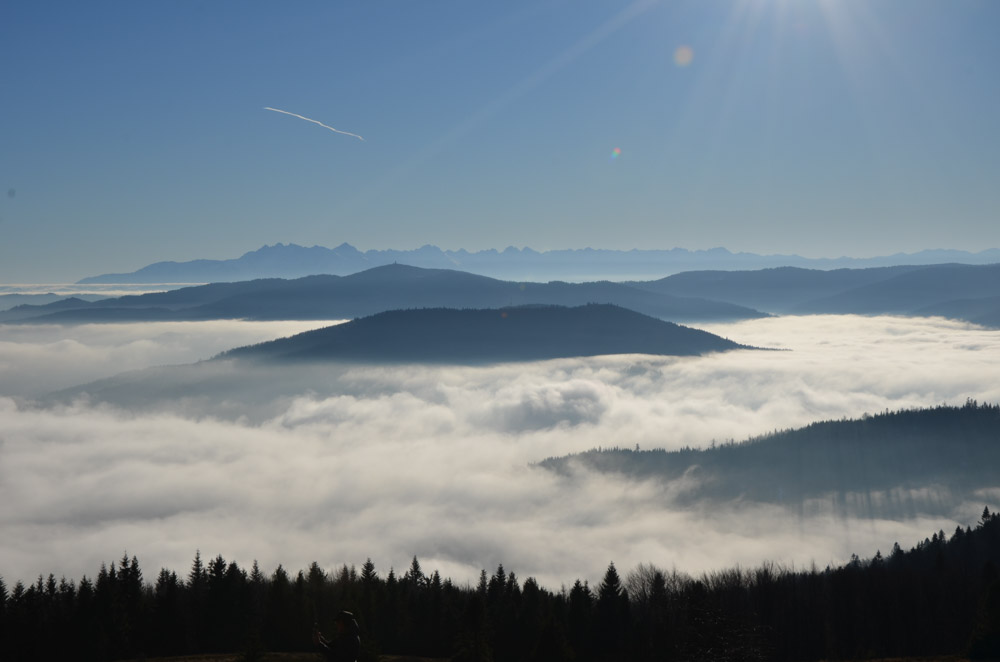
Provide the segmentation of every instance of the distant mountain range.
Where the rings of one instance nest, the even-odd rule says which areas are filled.
[[[614,305],[592,304],[571,308],[559,306],[526,306],[495,309],[419,309],[390,311],[264,343],[230,350],[216,358],[280,361],[424,362],[466,364],[540,360],[613,354],[698,355],[705,353],[749,348],[710,333],[655,319]]]
[[[61,323],[225,319],[347,319],[395,309],[412,308],[491,308],[535,304],[577,306],[589,303],[613,303],[645,314],[673,321],[695,321],[745,319],[766,316],[758,311],[734,304],[653,292],[622,284],[607,282],[581,283],[514,283],[452,270],[426,269],[401,265],[386,265],[344,277],[331,275],[313,276],[291,280],[273,279],[203,285],[162,292],[111,298],[91,303],[74,297],[42,306],[22,305],[0,313],[0,322],[52,322]]]
[[[975,253],[953,250],[927,250],[916,253],[867,258],[812,259],[794,255],[762,255],[741,252],[734,253],[722,248],[691,251],[679,248],[667,250],[604,250],[592,249],[539,251],[509,247],[501,251],[491,249],[477,252],[443,250],[431,244],[412,250],[359,250],[347,243],[331,248],[279,243],[246,253],[239,258],[218,260],[204,259],[182,262],[157,262],[130,273],[114,273],[84,278],[78,283],[194,283],[229,282],[267,278],[296,278],[317,274],[348,275],[377,266],[398,263],[427,268],[453,269],[505,279],[540,281],[559,279],[572,281],[650,279],[690,270],[744,270],[791,266],[816,269],[861,268],[901,265],[922,265],[946,263],[986,264],[1000,262],[1000,249],[990,249]]]
[[[686,487],[680,499],[694,502],[703,500],[767,502],[801,507],[830,503],[843,514],[873,517],[910,517],[920,512],[946,515],[965,499],[977,500],[979,491],[1000,489],[1000,406],[969,403],[962,407],[944,407],[884,413],[853,420],[827,421],[734,444],[728,443],[704,449],[664,450],[602,449],[542,461],[539,466],[560,473],[586,470],[622,474],[631,478],[683,481]]]

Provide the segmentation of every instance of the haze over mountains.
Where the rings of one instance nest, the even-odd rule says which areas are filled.
[[[176,290],[91,301],[67,299],[40,306],[22,305],[0,313],[0,322],[52,322],[61,323],[227,319],[275,320],[346,319],[394,309],[447,307],[454,308],[491,308],[532,304],[576,306],[592,303],[615,304],[668,321],[691,322],[750,319],[772,314],[883,314],[951,317],[989,326],[1000,326],[1000,264],[980,265],[947,264],[826,270],[785,267],[748,271],[690,271],[652,281],[567,283],[559,281],[545,283],[504,281],[454,270],[420,268],[392,263],[347,276],[319,275],[290,280],[270,279],[189,287]]]
[[[183,262],[165,261],[152,264],[130,273],[112,273],[84,278],[78,283],[192,283],[227,282],[265,278],[295,278],[318,274],[347,275],[378,266],[397,263],[427,268],[454,269],[500,278],[520,280],[648,279],[691,270],[742,270],[792,266],[817,269],[860,268],[900,265],[924,265],[951,262],[977,264],[1000,262],[1000,249],[990,249],[976,253],[954,250],[927,250],[916,253],[867,258],[806,258],[795,255],[760,255],[742,252],[734,253],[724,248],[692,251],[680,248],[665,250],[612,250],[592,249],[539,251],[509,247],[500,252],[494,249],[475,252],[444,250],[432,245],[410,250],[359,250],[347,243],[331,248],[278,243],[266,246],[233,259],[201,259]]]
[[[229,319],[275,320],[280,319],[347,319],[395,309],[412,308],[488,308],[534,304],[577,306],[589,303],[606,303],[619,305],[644,314],[675,321],[751,319],[766,316],[758,311],[729,303],[650,292],[623,284],[607,282],[583,283],[514,283],[452,270],[428,269],[390,264],[347,276],[321,275],[290,280],[268,279],[234,283],[218,283],[144,295],[133,295],[93,302],[66,300],[43,306],[21,306],[0,313],[0,322],[28,321],[73,323],[107,321],[143,321]]]
[[[926,266],[901,266],[864,269],[812,270],[789,267],[751,271],[696,271],[677,274],[655,281],[630,283],[636,287],[659,293],[699,297],[742,305],[777,314],[867,314],[940,315],[993,326],[1000,324],[1000,264],[978,265],[938,264]]]

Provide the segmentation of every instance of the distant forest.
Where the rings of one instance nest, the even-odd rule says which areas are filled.
[[[670,660],[810,660],[877,658],[965,653],[974,659],[996,659],[1000,654],[1000,516],[985,509],[975,527],[958,527],[950,537],[941,530],[906,552],[897,545],[889,552],[834,568],[798,570],[772,564],[710,572],[696,577],[643,564],[622,576],[612,562],[598,587],[579,581],[555,592],[500,566],[492,574],[483,569],[478,584],[459,586],[435,572],[425,573],[416,557],[401,576],[391,570],[383,576],[368,559],[359,569],[345,566],[329,574],[316,563],[293,575],[280,566],[268,575],[255,562],[249,571],[218,556],[205,562],[198,553],[184,577],[164,568],[149,582],[134,555],[102,567],[94,579],[83,577],[78,583],[51,575],[9,587],[0,579],[0,658],[7,660],[113,660],[219,652],[242,652],[248,661],[267,651],[309,651],[314,622],[330,634],[337,610],[352,610],[361,626],[364,662],[386,653],[450,658],[458,662]]]
[[[678,497],[682,503],[708,499],[725,502],[738,498],[800,507],[810,499],[821,499],[832,504],[839,514],[900,519],[923,513],[947,514],[957,501],[976,498],[977,490],[1000,487],[1000,405],[968,400],[962,407],[948,406],[883,412],[858,418],[817,422],[798,429],[778,431],[739,442],[712,443],[709,448],[668,451],[661,449],[600,448],[573,455],[543,460],[539,466],[565,475],[579,468],[621,474],[629,478],[673,480],[686,477],[695,479],[690,489]]]

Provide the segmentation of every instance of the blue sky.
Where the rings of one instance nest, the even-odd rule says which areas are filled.
[[[445,248],[710,248],[823,256],[864,256],[939,247],[975,250],[1000,245],[1000,41],[1000,3],[989,0],[699,0],[672,2],[370,0],[363,2],[9,2],[0,7],[0,62],[4,62],[0,119],[0,282],[56,282],[108,271],[128,271],[158,260],[233,257],[267,243],[353,244],[361,248],[412,248],[429,242]],[[285,109],[366,138],[363,142],[263,107]],[[675,53],[684,45],[694,54],[690,63],[679,67]]]

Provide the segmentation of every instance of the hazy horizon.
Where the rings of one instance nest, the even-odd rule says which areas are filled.
[[[203,255],[191,260],[167,258],[138,266],[117,268],[110,266],[71,279],[25,282],[14,281],[0,282],[0,294],[88,294],[114,296],[152,292],[206,284],[211,281],[112,283],[78,283],[84,279],[105,273],[130,273],[159,262],[173,262],[180,263],[201,260],[233,260],[258,250],[283,244],[279,242],[232,255],[209,256]],[[975,250],[930,247],[909,252],[897,251],[886,253],[811,256],[802,254],[789,255],[778,253],[752,253],[761,257],[795,257],[810,260],[863,260],[875,258],[886,258],[888,263],[904,265],[909,263],[888,258],[916,255],[920,253],[960,251],[974,256],[998,249],[993,247],[981,247]],[[626,274],[616,273],[607,274],[592,270],[576,275],[559,274],[557,279],[571,282],[645,280],[654,280],[683,271],[698,269],[694,264],[690,269],[665,266],[661,269],[651,269],[644,266]],[[537,250],[538,254],[557,251],[594,250],[619,251],[624,258],[631,251],[683,250],[692,253],[722,249],[734,255],[746,254],[723,246],[694,249],[680,247],[654,248],[608,249],[597,245],[578,248],[556,248]],[[427,243],[409,248],[378,246],[367,248],[352,246],[360,251],[414,251],[431,245],[445,251],[459,251],[465,248],[450,249]],[[520,274],[516,280],[544,282],[553,279],[546,275]],[[823,269],[846,268],[841,266],[805,265],[804,268]],[[470,253],[495,251],[502,252],[506,247],[487,247]],[[318,247],[331,249],[335,246],[321,246],[317,244],[303,248]],[[517,250],[536,249],[530,246],[518,246]],[[457,270],[463,270],[461,265],[452,265]],[[750,270],[761,268],[756,266],[746,266]],[[848,268],[866,268],[861,266]]]
[[[294,5],[74,2],[8,4],[0,22],[0,58],[10,63],[0,124],[0,281],[70,280],[110,270],[127,271],[158,261],[234,256],[276,242],[331,246],[346,241],[363,248],[433,245],[472,250],[513,245],[536,248],[727,247],[735,251],[829,256],[889,254],[945,246],[968,250],[1000,245],[998,172],[1000,91],[992,65],[1000,56],[992,27],[1000,23],[1000,5],[982,1],[885,0],[787,0],[582,2],[521,0],[488,6],[449,0],[433,4],[301,2]]]

